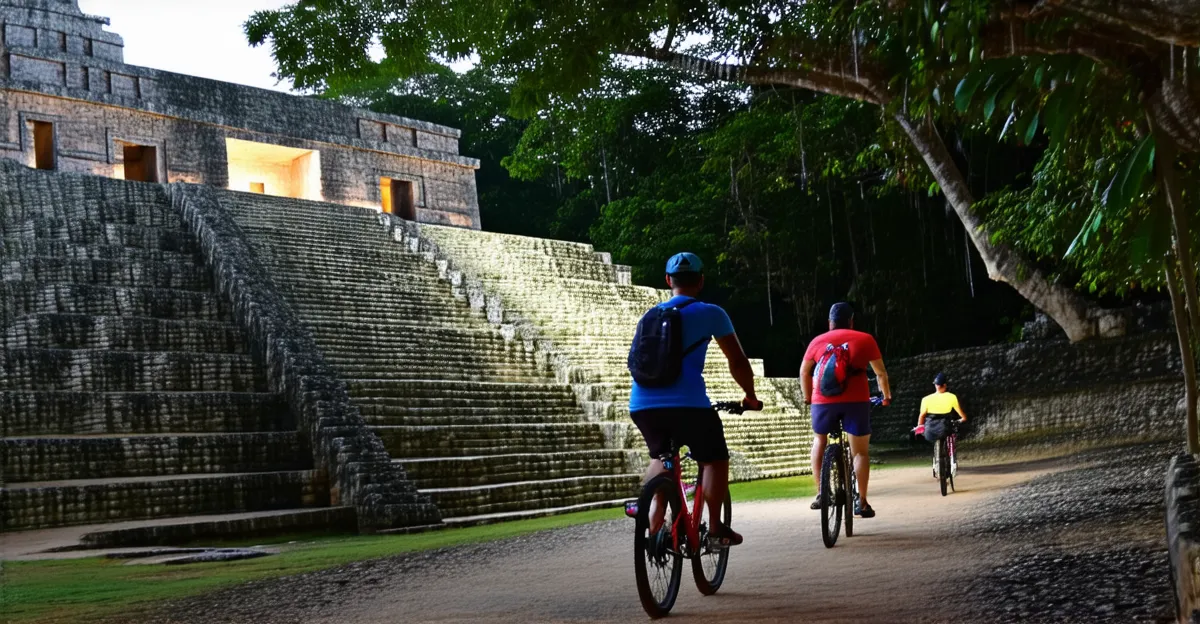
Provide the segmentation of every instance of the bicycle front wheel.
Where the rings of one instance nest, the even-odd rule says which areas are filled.
[[[681,583],[682,557],[675,549],[672,537],[672,528],[682,509],[677,483],[669,475],[662,475],[651,480],[644,488],[638,502],[638,512],[635,524],[635,576],[640,600],[645,611],[652,618],[667,616],[676,601]],[[658,529],[651,532],[651,520],[660,513],[664,519]]]
[[[831,548],[836,544],[840,531],[842,519],[842,514],[846,499],[843,456],[839,444],[828,445],[824,455],[821,473],[821,493],[820,497],[822,540],[827,548]]]
[[[939,459],[939,478],[941,495],[946,496],[948,492],[948,481],[950,478],[950,472],[951,468],[949,455],[945,438],[938,441]]]
[[[699,591],[705,595],[711,595],[717,592],[724,580],[729,558],[729,548],[710,544],[705,531],[702,531],[701,544],[694,549],[696,556],[692,558],[692,569],[695,583]],[[727,527],[731,526],[731,498],[728,491],[721,508],[721,522]],[[702,519],[707,523],[707,531],[711,531],[714,524],[708,513],[707,505],[701,504]]]

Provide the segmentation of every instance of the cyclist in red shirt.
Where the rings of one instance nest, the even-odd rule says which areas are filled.
[[[817,483],[818,495],[810,508],[819,509],[821,464],[827,442],[827,435],[836,429],[838,418],[842,419],[844,431],[848,436],[859,493],[854,512],[864,518],[874,517],[875,513],[868,503],[870,419],[870,391],[866,372],[868,365],[877,375],[879,387],[883,394],[883,405],[889,405],[892,397],[889,381],[879,348],[874,338],[867,333],[854,330],[854,310],[848,303],[838,302],[831,307],[829,318],[829,331],[816,337],[809,345],[802,364],[800,380],[805,402],[811,406],[812,424],[815,435],[812,454],[813,476]],[[848,354],[845,389],[835,396],[823,396],[819,383],[814,389],[814,374],[819,360],[830,350],[844,347]]]

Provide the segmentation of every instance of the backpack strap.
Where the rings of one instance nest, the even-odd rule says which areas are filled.
[[[691,345],[684,349],[681,355],[686,356],[710,339],[704,338]],[[692,298],[674,307],[678,310],[681,310],[686,307],[698,302],[696,298]]]

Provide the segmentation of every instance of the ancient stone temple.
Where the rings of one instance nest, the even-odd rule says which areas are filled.
[[[105,19],[82,14],[74,0],[0,0],[0,156],[41,169],[81,172],[138,181],[199,183],[227,189],[382,209],[414,221],[480,228],[474,176],[478,161],[458,155],[458,130],[430,123],[356,109],[329,102],[124,64],[122,38],[104,29]]]
[[[623,362],[637,318],[665,293],[630,284],[629,271],[589,245],[481,232],[473,177],[476,161],[457,155],[457,130],[310,99],[123,65],[121,39],[68,0],[0,0],[0,119],[0,347],[0,554],[18,556],[56,547],[149,545],[319,529],[386,531],[483,522],[615,505],[634,495],[647,459],[625,409],[630,384]],[[725,418],[735,477],[743,479],[799,474],[807,465],[808,421],[788,380],[759,379],[767,411]],[[714,347],[709,389],[715,401],[741,398]]]

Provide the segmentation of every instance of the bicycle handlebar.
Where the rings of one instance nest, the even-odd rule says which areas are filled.
[[[731,401],[713,403],[714,409],[736,415],[742,414],[746,411],[760,411],[764,408],[764,404],[761,400],[757,402],[757,406],[746,406],[739,402]]]

